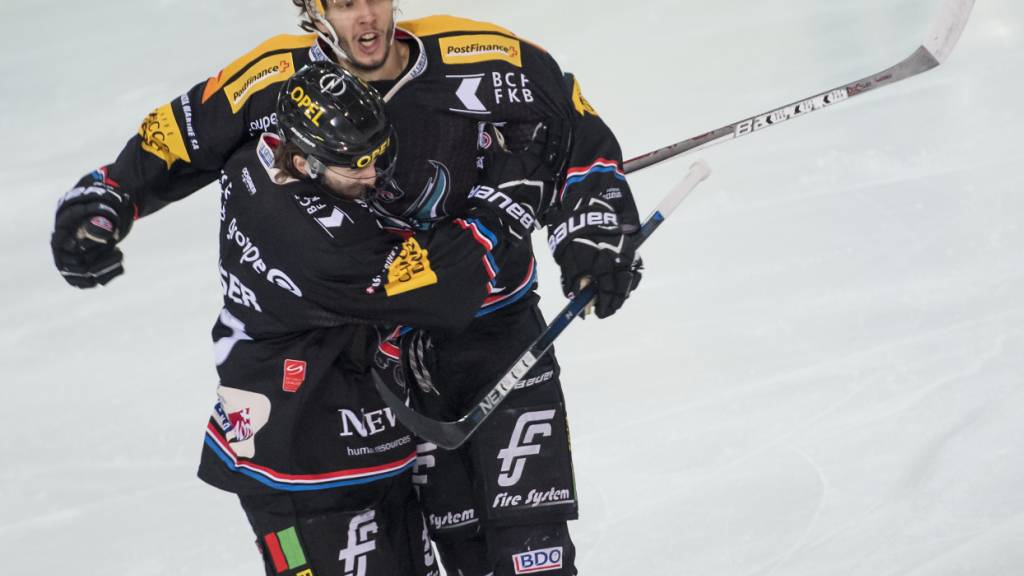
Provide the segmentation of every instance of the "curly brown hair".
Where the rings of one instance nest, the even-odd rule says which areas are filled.
[[[282,171],[292,178],[300,180],[308,178],[308,176],[297,168],[294,161],[295,155],[305,157],[305,153],[293,142],[289,141],[283,141],[274,150],[274,167]],[[278,183],[283,183],[279,180]]]
[[[293,5],[297,7],[299,11],[299,15],[301,20],[299,25],[301,29],[307,32],[317,32],[313,24],[308,17],[305,6],[304,0],[292,0]]]

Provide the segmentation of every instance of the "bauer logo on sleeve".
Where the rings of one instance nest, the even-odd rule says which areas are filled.
[[[491,61],[506,61],[517,67],[522,67],[521,46],[518,40],[499,35],[488,34],[486,35],[474,35],[443,38],[439,42],[442,59],[444,63],[452,65],[469,64]]]
[[[404,242],[398,255],[387,269],[387,282],[385,286],[385,291],[389,297],[432,285],[438,282],[436,273],[432,270],[428,255],[428,251],[421,246],[416,239],[411,237]]]

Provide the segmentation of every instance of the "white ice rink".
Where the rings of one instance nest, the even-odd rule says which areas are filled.
[[[1024,4],[1018,0],[980,0],[950,61],[926,75],[702,153],[715,172],[644,248],[646,280],[622,313],[608,321],[575,324],[557,345],[570,409],[582,519],[574,524],[580,575],[749,576],[1014,576],[1024,574],[1024,217],[1021,92],[1024,87]],[[0,288],[0,575],[258,575],[262,571],[247,523],[232,497],[201,484],[194,474],[216,383],[208,332],[220,307],[217,262],[218,194],[208,189],[138,224],[124,244],[127,274],[101,290],[71,290],[54,271],[48,245],[55,199],[81,175],[115,156],[143,116],[273,34],[298,30],[286,0],[185,0],[54,2],[0,2],[0,256],[3,272]],[[496,1],[404,1],[405,18],[445,12],[497,22],[543,45],[581,79],[588,98],[616,131],[629,157],[880,71],[919,46],[938,0]],[[644,215],[689,166],[685,159],[653,167],[630,179]],[[543,255],[542,290],[549,315],[563,305],[551,259]]]

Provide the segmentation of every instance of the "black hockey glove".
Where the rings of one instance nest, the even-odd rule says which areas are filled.
[[[502,133],[492,125],[486,124],[480,134],[481,154],[480,183],[469,192],[469,214],[498,225],[510,236],[510,242],[517,242],[527,238],[535,230],[551,205],[553,199],[555,174],[550,163],[544,157],[543,141],[531,140],[524,149],[511,150],[506,147]],[[544,124],[537,124],[536,131],[545,131]]]
[[[594,201],[585,206],[585,200],[580,200],[575,210],[563,211],[553,216],[549,244],[555,259],[561,267],[563,293],[570,298],[579,290],[591,283],[595,283],[597,292],[593,308],[599,318],[605,318],[615,313],[639,284],[642,278],[643,261],[635,251],[634,229],[620,225],[618,214],[604,201]]]
[[[57,269],[70,285],[80,288],[89,288],[105,284],[123,272],[122,253],[115,245],[130,231],[134,210],[128,196],[111,184],[84,179],[80,184],[64,195],[57,208],[54,228],[51,238],[51,247]]]

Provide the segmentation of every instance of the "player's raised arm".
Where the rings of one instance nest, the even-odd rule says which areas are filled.
[[[84,288],[106,283],[123,271],[121,251],[115,246],[128,234],[134,220],[156,212],[168,204],[186,197],[216,179],[229,156],[243,144],[273,126],[277,91],[281,83],[293,75],[296,68],[309,62],[314,35],[282,35],[271,39],[229,65],[214,76],[193,86],[179,97],[158,107],[148,114],[114,161],[86,174],[62,198],[57,211],[51,245],[57,268],[70,284]]]

